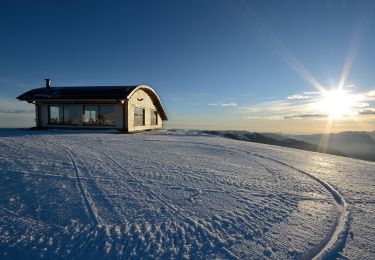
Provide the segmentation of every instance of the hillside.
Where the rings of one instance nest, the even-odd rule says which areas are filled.
[[[211,135],[215,135],[231,139],[259,143],[274,145],[304,150],[343,156],[370,161],[375,161],[375,131],[371,132],[345,132],[326,134],[296,135],[277,133],[260,133],[244,131],[230,130],[225,130],[215,131],[205,130],[201,131],[197,130],[197,132],[202,132]]]
[[[275,134],[267,133],[261,134],[263,133],[259,133],[253,132],[255,133],[244,131],[207,131],[203,130],[202,132],[207,134],[221,136],[225,138],[250,142],[254,142],[258,143],[274,145],[291,148],[299,149],[309,151],[320,151],[319,147],[319,143],[317,144],[311,142],[303,141],[303,138],[299,139],[287,136]],[[344,156],[348,156],[339,150],[337,150],[327,147],[323,152],[330,154]]]
[[[140,258],[214,258],[237,259],[261,258],[284,259],[323,257],[375,258],[374,228],[374,163],[336,156],[234,140],[192,131],[173,131],[115,135],[109,132],[81,131],[9,131],[0,131],[0,245],[0,255],[4,258],[110,258],[119,259]]]
[[[331,149],[339,150],[345,154],[350,157],[367,160],[375,161],[375,131],[370,132],[360,131],[351,131],[346,132],[328,134],[300,135],[295,135],[291,138],[304,141],[313,144],[318,145],[324,140],[325,146]]]

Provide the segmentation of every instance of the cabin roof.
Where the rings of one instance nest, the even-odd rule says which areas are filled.
[[[151,87],[144,85],[137,86],[87,86],[65,87],[46,87],[33,89],[24,93],[17,97],[19,100],[31,102],[41,100],[53,101],[54,100],[73,100],[77,99],[82,100],[93,100],[124,99],[129,99],[134,92],[139,89],[142,89],[150,96],[159,112],[161,116],[162,120],[167,120],[167,116],[161,103],[160,99],[156,93]]]
[[[85,86],[87,87],[79,86],[75,87],[53,87],[45,88],[47,87],[33,89],[24,93],[16,98],[22,100],[28,101],[33,100],[40,100],[73,99],[124,99],[138,86]]]

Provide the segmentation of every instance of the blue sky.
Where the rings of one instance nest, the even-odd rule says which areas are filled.
[[[324,132],[329,120],[333,131],[362,129],[367,130],[375,129],[374,115],[375,111],[375,75],[373,71],[375,64],[375,22],[373,1],[185,1],[1,1],[0,6],[0,104],[0,127],[29,126],[33,124],[32,107],[14,99],[20,94],[32,88],[43,86],[43,78],[51,78],[54,86],[97,85],[117,85],[150,84],[160,95],[169,116],[167,127],[217,129],[241,129],[253,131],[292,132]],[[357,115],[340,116],[340,120],[331,120],[329,109],[320,109],[326,100],[313,83],[319,82],[327,90],[336,88],[342,77],[344,64],[349,64],[343,89],[353,104],[349,110]]]

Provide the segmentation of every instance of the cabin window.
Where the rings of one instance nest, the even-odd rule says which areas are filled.
[[[143,108],[136,108],[138,107],[134,108],[134,125],[137,126],[144,126],[145,124],[145,109]]]
[[[60,105],[50,105],[49,108],[49,124],[62,124],[63,122],[63,110]]]
[[[158,123],[158,114],[156,110],[151,110],[151,125],[157,125]]]
[[[99,124],[99,106],[84,106],[84,123],[87,124]]]
[[[112,105],[100,105],[99,108],[99,118],[100,124],[105,125],[114,125],[115,123],[114,117],[115,119],[114,110],[114,106]]]
[[[78,124],[77,109],[78,108],[74,105],[49,105],[49,124],[72,125]]]
[[[63,105],[63,120],[64,124],[78,124],[77,109],[78,108],[74,105]]]
[[[84,106],[84,124],[91,125],[107,125],[112,126],[115,124],[114,107],[113,105],[86,105],[88,106]]]

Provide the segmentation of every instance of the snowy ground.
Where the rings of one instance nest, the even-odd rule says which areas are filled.
[[[139,257],[194,258],[309,258],[313,257],[375,259],[375,163],[329,155],[259,144],[249,143],[189,132],[163,132],[123,135],[107,133],[64,131],[3,131],[0,135],[0,258],[44,257],[49,258],[135,258]]]

